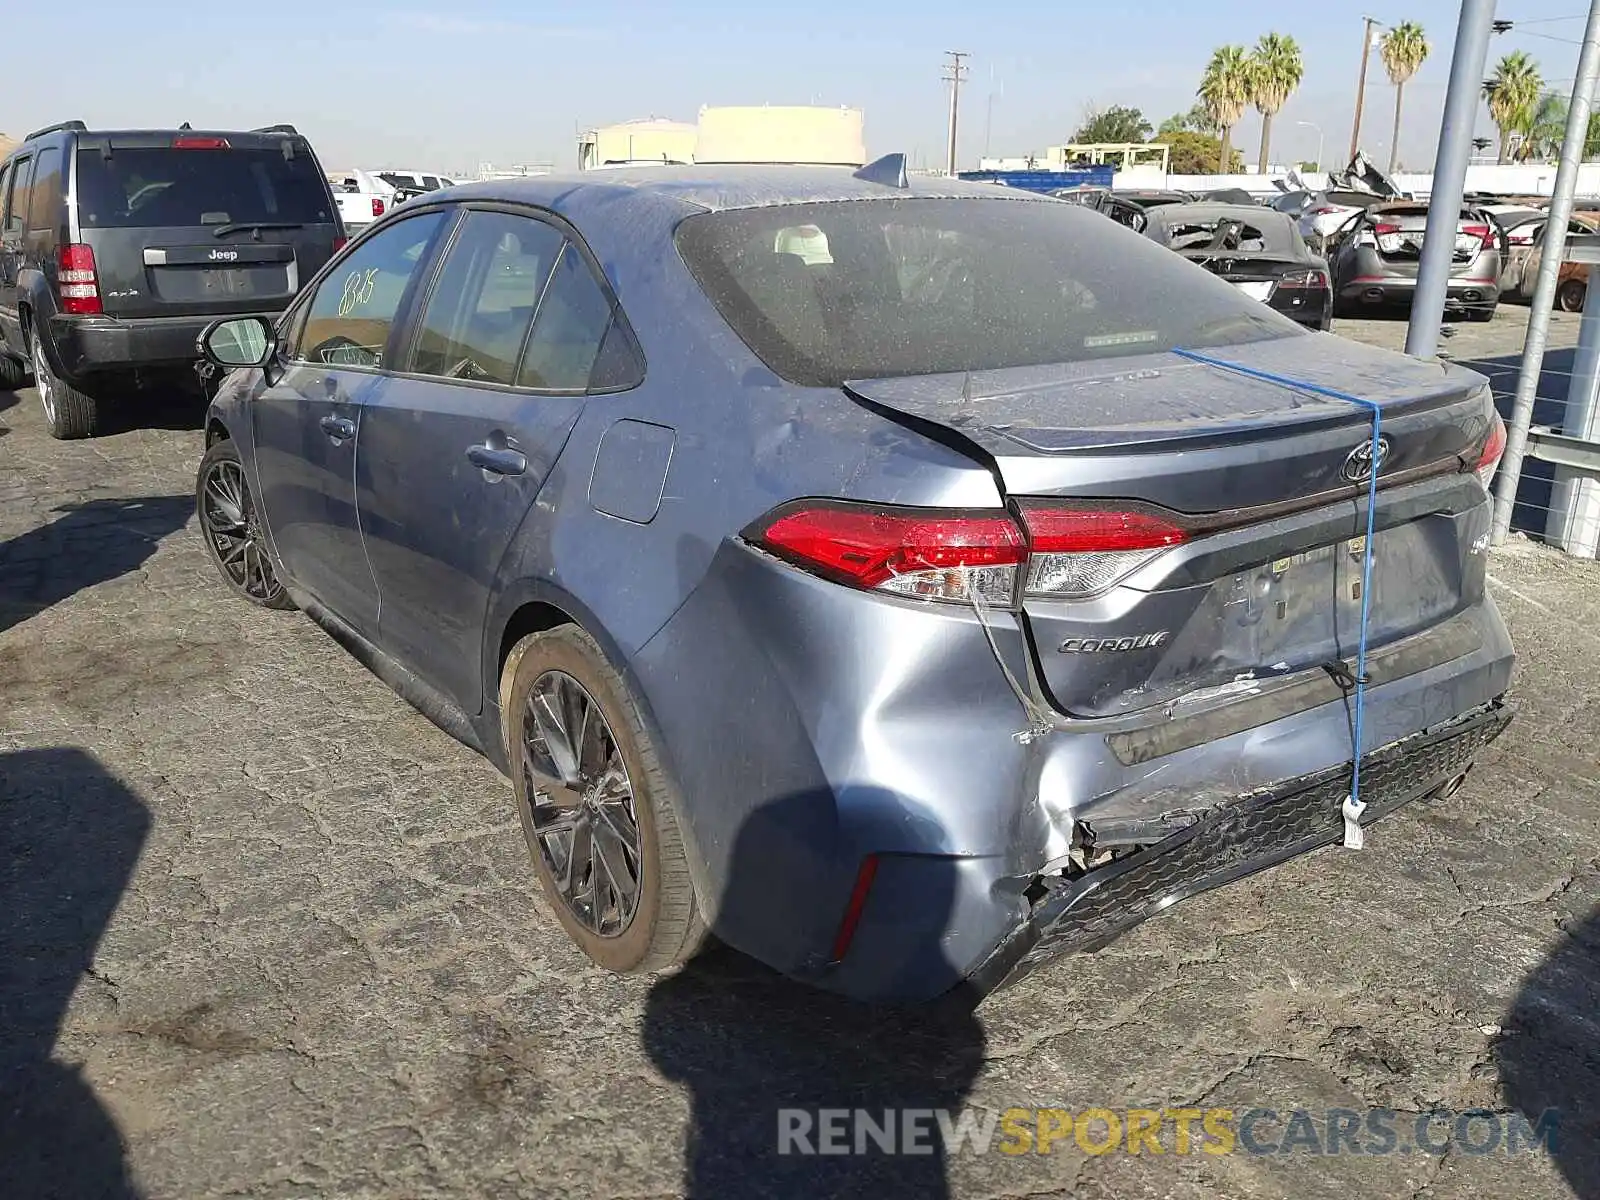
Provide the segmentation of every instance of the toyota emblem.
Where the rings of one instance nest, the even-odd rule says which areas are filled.
[[[1376,453],[1374,457],[1374,446],[1371,440],[1364,441],[1351,450],[1346,457],[1340,472],[1342,478],[1349,483],[1363,483],[1371,479],[1374,474],[1380,473],[1387,462],[1391,447],[1388,438],[1380,436],[1376,443]]]

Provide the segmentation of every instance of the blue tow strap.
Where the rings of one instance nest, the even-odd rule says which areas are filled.
[[[1353,761],[1351,791],[1342,808],[1345,826],[1344,846],[1360,850],[1364,844],[1364,833],[1359,821],[1367,806],[1361,799],[1361,763],[1364,746],[1364,704],[1368,679],[1367,666],[1370,605],[1373,564],[1377,481],[1381,459],[1381,406],[1374,400],[1175,347],[1172,352],[1181,358],[1295,390],[1336,399],[1368,410],[1371,415],[1371,439],[1369,451],[1372,468],[1368,480],[1367,508],[1362,570],[1361,610],[1353,714]]]

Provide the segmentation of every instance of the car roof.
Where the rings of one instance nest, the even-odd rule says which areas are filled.
[[[145,128],[111,129],[60,127],[41,131],[17,144],[12,153],[20,152],[58,137],[73,137],[95,143],[108,141],[130,143],[129,149],[145,142],[147,148],[159,148],[178,138],[225,138],[236,148],[244,146],[265,148],[279,145],[286,140],[308,145],[305,136],[297,131],[273,130]]]
[[[674,206],[684,211],[722,211],[798,204],[916,198],[1018,200],[1056,203],[1043,194],[982,183],[969,183],[942,176],[909,176],[905,189],[858,178],[849,167],[762,165],[660,166],[520,177],[465,184],[450,191],[451,200],[490,199],[533,204],[560,212],[605,199]]]

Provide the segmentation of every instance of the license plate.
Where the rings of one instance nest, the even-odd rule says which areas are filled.
[[[1238,282],[1235,286],[1243,293],[1257,300],[1266,300],[1271,293],[1273,284],[1269,281]]]
[[[250,290],[249,277],[243,269],[217,269],[207,271],[204,276],[206,289],[232,296],[242,296],[248,294]]]

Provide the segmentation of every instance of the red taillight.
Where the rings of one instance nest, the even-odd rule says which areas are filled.
[[[338,236],[334,238],[333,246],[333,250],[336,254],[348,244],[348,238],[344,236]]]
[[[1079,599],[1105,590],[1166,549],[1187,540],[1188,531],[1167,518],[1146,511],[1103,508],[1079,508],[1032,501],[1019,506],[1029,537],[1030,553],[1023,591],[1030,595]]]
[[[1326,290],[1330,286],[1327,274],[1319,269],[1311,269],[1301,272],[1296,272],[1284,275],[1277,281],[1276,288],[1289,290],[1302,289],[1314,290],[1319,289]]]
[[[58,280],[62,311],[74,315],[98,315],[104,311],[98,285],[96,262],[92,247],[86,244],[67,244],[60,247],[58,254]]]
[[[830,961],[836,963],[841,962],[847,953],[855,935],[878,868],[878,856],[869,855],[863,859],[851,892],[848,903],[833,944]]]
[[[1487,491],[1507,444],[1507,431],[1503,419],[1496,413],[1490,430],[1474,470]]]
[[[1020,507],[1032,551],[1064,553],[1109,552],[1162,548],[1183,542],[1187,535],[1183,528],[1152,514],[1134,511],[1065,508],[1028,502]]]
[[[1341,211],[1338,207],[1323,205],[1310,209],[1307,215],[1314,217],[1324,216],[1334,214]]]
[[[974,587],[990,603],[1012,603],[1016,569],[1027,557],[1022,532],[1006,512],[900,509],[820,502],[788,507],[758,533],[755,540],[773,554],[836,581],[865,589],[879,589],[932,599],[968,600]]]
[[[1495,245],[1495,239],[1492,230],[1487,225],[1472,223],[1474,224],[1461,224],[1460,229],[1461,234],[1478,239],[1483,246],[1491,248]]]
[[[373,197],[370,202],[371,214],[374,218],[381,217],[385,210],[384,202],[381,198]]]
[[[1398,234],[1401,228],[1397,225],[1388,223],[1375,223],[1373,227],[1374,232],[1378,235]]]
[[[748,534],[750,540],[775,555],[823,577],[855,587],[941,601],[972,602],[975,595],[991,605],[1015,605],[1023,569],[1022,593],[1076,599],[1103,590],[1161,551],[1186,539],[1184,528],[1148,511],[1063,506],[1035,500],[1020,506],[1023,528],[1003,511],[894,508],[819,501],[788,505]]]
[[[218,137],[191,136],[193,137],[180,137],[173,140],[170,147],[174,149],[207,150],[230,149],[230,143],[226,138]]]

